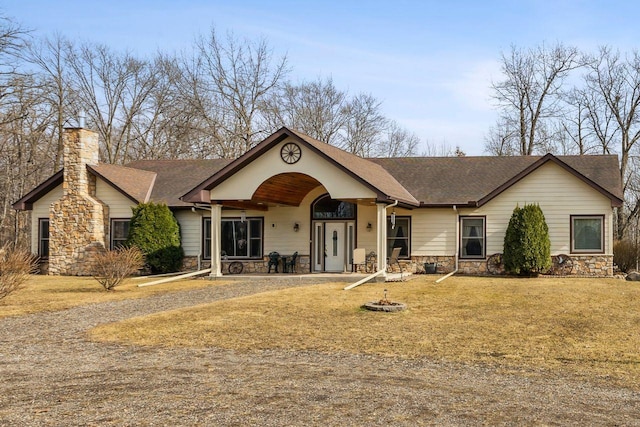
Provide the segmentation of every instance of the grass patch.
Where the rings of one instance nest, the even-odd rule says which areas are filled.
[[[117,341],[143,345],[204,347],[212,346],[242,351],[271,349],[308,350],[332,353],[346,352],[412,358],[421,357],[467,363],[489,363],[518,368],[569,370],[577,374],[615,380],[637,389],[640,382],[640,288],[638,284],[612,279],[522,279],[453,277],[437,285],[425,278],[418,278],[406,283],[382,284],[366,284],[350,291],[343,291],[344,282],[281,290],[133,319],[99,327],[90,332],[94,340]],[[370,312],[361,308],[362,303],[381,299],[385,288],[389,289],[389,299],[406,303],[409,310],[397,313]]]
[[[4,317],[28,314],[45,311],[56,311],[70,308],[76,306],[94,303],[144,297],[155,294],[198,288],[224,283],[219,281],[197,280],[185,280],[149,287],[137,288],[138,283],[149,282],[153,279],[130,280],[111,291],[106,291],[95,279],[88,277],[62,276],[32,275],[22,288],[16,291],[0,301],[0,318]]]

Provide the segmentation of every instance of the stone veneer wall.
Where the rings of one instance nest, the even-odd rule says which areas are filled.
[[[96,187],[95,177],[88,172],[87,165],[94,165],[98,163],[98,135],[94,132],[79,128],[66,129],[63,136],[64,146],[64,168],[63,197],[50,206],[50,250],[48,275],[90,275],[94,273],[95,255],[105,250],[108,225],[108,207],[95,197]]]
[[[571,255],[574,265],[572,273],[574,275],[596,277],[608,277],[613,276],[613,255]]]
[[[571,256],[574,266],[571,275],[585,277],[613,277],[613,256],[599,255],[592,256]],[[451,272],[455,269],[455,258],[451,256],[422,256],[414,257],[410,260],[400,260],[403,270],[415,274],[425,274],[424,263],[436,263],[436,274],[443,274]],[[469,261],[460,259],[458,272],[462,274],[477,275],[488,275],[486,260]],[[268,257],[261,260],[249,260],[243,261],[243,274],[256,273],[267,273]],[[309,256],[299,256],[297,270],[300,274],[309,272]],[[185,257],[183,264],[183,270],[197,270],[197,257]],[[222,268],[222,274],[228,274],[228,266],[231,261],[223,261]],[[362,273],[369,272],[364,264],[356,266],[356,271]],[[210,268],[210,261],[204,259],[201,264],[201,269]],[[400,272],[396,264],[390,268],[394,272]]]
[[[591,277],[613,277],[613,255],[570,255],[573,262],[572,276]],[[402,260],[400,261],[405,271],[420,274],[425,272],[424,263],[437,263],[436,273],[449,273],[455,269],[455,257],[426,257],[414,257],[410,260]],[[462,274],[479,275],[485,275],[490,274],[487,270],[487,265],[486,260],[459,260],[458,265],[458,273]],[[393,266],[394,271],[398,270],[397,266]]]

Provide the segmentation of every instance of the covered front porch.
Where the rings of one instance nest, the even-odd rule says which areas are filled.
[[[377,203],[373,200],[362,199],[351,201],[333,199],[323,185],[319,185],[303,197],[298,207],[266,202],[258,209],[244,201],[225,202],[211,205],[211,217],[206,223],[210,247],[211,275],[216,277],[228,274],[303,274],[370,273],[386,269],[388,256],[387,223],[393,204]],[[367,253],[365,259],[354,258],[354,251]]]
[[[394,209],[398,207],[413,208],[420,204],[383,169],[375,166],[361,158],[283,128],[211,177],[185,196],[182,200],[206,207],[211,216],[204,224],[208,229],[204,238],[211,263],[211,276],[216,277],[228,274],[232,265],[244,272],[259,274],[268,272],[270,254],[276,252],[290,261],[295,253],[295,263],[290,266],[292,272],[301,274],[314,273],[346,273],[358,270],[359,262],[352,257],[356,248],[375,254],[375,264],[370,269],[386,275],[389,242],[387,236],[387,222],[395,220]]]

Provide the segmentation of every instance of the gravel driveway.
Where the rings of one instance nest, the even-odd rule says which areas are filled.
[[[95,304],[53,313],[44,313],[0,320],[0,424],[13,426],[48,425],[142,425],[288,426],[407,425],[573,425],[640,426],[640,394],[635,391],[592,383],[554,373],[534,372],[504,372],[494,368],[422,361],[406,361],[379,357],[274,351],[246,354],[216,349],[169,349],[105,344],[86,341],[85,332],[98,324],[283,287],[305,285],[299,281],[286,283],[281,280],[229,284],[133,300]]]

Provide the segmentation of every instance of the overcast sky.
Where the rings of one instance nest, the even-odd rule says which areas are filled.
[[[141,56],[151,55],[158,50],[169,52],[189,48],[197,35],[207,33],[213,25],[221,35],[230,29],[237,36],[253,39],[264,37],[278,56],[286,54],[293,71],[290,78],[300,81],[332,76],[335,86],[350,93],[366,92],[383,101],[383,113],[433,145],[458,146],[469,155],[482,155],[485,135],[498,117],[489,95],[491,82],[500,79],[499,56],[513,45],[524,48],[560,42],[594,52],[598,46],[606,44],[625,52],[637,48],[640,38],[640,1],[542,1],[509,0],[503,1],[408,0],[380,1],[325,0],[321,1],[218,0],[80,1],[24,0],[1,0],[0,12],[40,36],[58,32],[72,40],[103,43],[115,49],[127,49]]]

